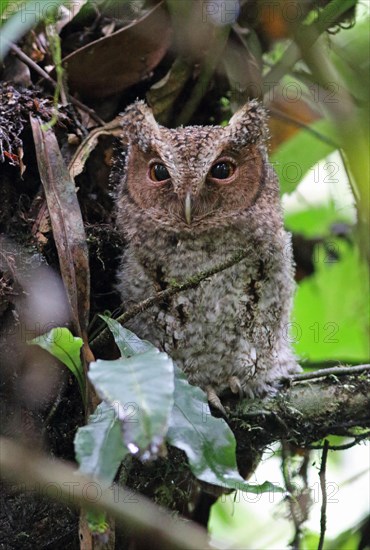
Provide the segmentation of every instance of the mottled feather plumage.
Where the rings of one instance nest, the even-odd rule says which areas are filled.
[[[141,337],[168,352],[186,374],[190,382],[218,395],[231,388],[235,392],[241,390],[247,396],[259,396],[274,392],[280,378],[296,371],[298,367],[288,340],[288,325],[294,287],[290,237],[283,229],[277,177],[267,159],[265,112],[256,101],[251,101],[234,115],[227,126],[193,126],[169,129],[157,125],[150,109],[142,101],[129,106],[123,116],[123,139],[127,148],[124,169],[117,196],[117,223],[128,244],[123,256],[118,278],[119,289],[126,309],[168,286],[175,280],[179,281],[219,264],[241,250],[249,252],[247,258],[202,282],[198,287],[175,295],[166,302],[159,303],[131,320],[126,326]],[[211,177],[211,167],[220,162],[231,166],[231,176],[223,180]],[[169,173],[168,181],[151,180],[152,163],[160,163]]]

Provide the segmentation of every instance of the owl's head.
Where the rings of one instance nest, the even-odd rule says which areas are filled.
[[[192,126],[170,129],[160,126],[155,120],[151,110],[144,102],[138,101],[127,108],[122,116],[123,140],[127,147],[125,172],[118,200],[118,207],[122,214],[121,218],[135,217],[135,223],[140,222],[146,227],[178,233],[194,234],[215,227],[224,227],[233,223],[256,204],[267,181],[277,193],[276,179],[271,185],[264,143],[267,134],[264,109],[255,101],[251,101],[240,109],[230,120],[227,126]]]

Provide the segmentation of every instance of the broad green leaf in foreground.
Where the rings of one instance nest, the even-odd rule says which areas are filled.
[[[75,455],[80,466],[78,471],[98,479],[103,489],[110,487],[121,463],[124,457],[128,452],[123,443],[121,428],[121,424],[118,420],[115,410],[109,405],[103,402],[98,405],[95,411],[89,418],[88,424],[79,428],[74,439]],[[107,532],[108,526],[105,512],[86,509],[86,517],[90,531],[101,535]]]
[[[85,385],[83,369],[80,355],[80,351],[83,344],[82,339],[78,337],[74,337],[70,331],[64,327],[58,327],[28,342],[31,345],[38,345],[47,351],[67,366],[72,373],[77,379],[82,397],[84,400],[85,392]]]
[[[108,485],[113,481],[119,466],[124,457],[128,452],[124,445],[122,437],[121,424],[113,407],[102,401],[98,406],[94,412],[89,418],[88,424],[78,429],[74,440],[75,452],[80,468],[81,472],[106,481]]]
[[[173,362],[169,356],[150,346],[147,350],[128,358],[122,358],[112,361],[101,360],[91,363],[88,376],[102,399],[115,408],[118,419],[124,422],[124,441],[130,451],[134,454],[139,453],[144,460],[158,453],[168,428],[169,417],[173,404],[174,383],[173,376]],[[119,326],[117,322],[110,320],[110,327],[115,325],[114,336],[120,348],[127,353],[134,353],[137,348],[138,341],[136,336]]]
[[[167,437],[170,444],[184,451],[187,455],[192,472],[200,480],[226,488],[243,490],[255,493],[260,493],[270,491],[282,491],[282,489],[268,482],[258,486],[245,482],[238,472],[236,461],[236,441],[231,430],[223,419],[213,417],[210,413],[206,396],[200,388],[190,385],[181,371],[175,367],[175,402],[170,421],[170,426]]]
[[[166,390],[164,383],[169,372],[173,373],[173,364],[166,354],[160,353],[151,343],[140,340],[136,335],[120,326],[116,321],[103,317],[112,331],[116,342],[120,350],[126,357],[115,361],[98,361],[91,365],[89,377],[104,400],[115,407],[118,420],[124,421],[124,441],[132,453],[139,451],[145,459],[160,445],[167,429],[158,417],[158,411],[163,412],[163,394],[172,408],[173,400],[173,380]],[[227,488],[247,490],[256,493],[282,490],[267,482],[259,486],[246,483],[238,473],[235,452],[236,444],[233,434],[224,420],[215,418],[210,415],[207,399],[203,391],[189,384],[181,371],[175,368],[175,404],[173,405],[167,439],[169,443],[185,451],[188,457],[191,469],[195,476],[206,482]],[[159,362],[164,362],[162,366],[155,363]],[[168,369],[167,361],[172,367]]]

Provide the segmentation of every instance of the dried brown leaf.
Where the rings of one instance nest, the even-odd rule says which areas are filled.
[[[41,119],[30,115],[30,119],[33,135],[39,171],[45,194],[55,241],[58,253],[61,273],[68,297],[75,330],[78,335],[86,339],[86,330],[89,314],[89,297],[90,285],[88,255],[84,226],[73,180],[70,176],[61,154],[56,138],[52,130],[43,131]]]
[[[83,171],[85,164],[91,153],[95,148],[98,142],[99,137],[103,135],[109,135],[119,137],[122,133],[121,117],[117,116],[113,120],[101,127],[94,129],[79,146],[75,152],[69,164],[68,170],[70,175],[73,179]]]
[[[149,12],[133,23],[107,36],[93,42],[81,48],[64,58],[63,63],[67,71],[69,87],[86,97],[102,98],[119,92],[148,77],[153,69],[157,66],[169,48],[172,33],[169,16],[163,6],[162,1]]]

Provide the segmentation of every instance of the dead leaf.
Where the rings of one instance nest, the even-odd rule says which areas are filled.
[[[86,341],[86,331],[89,315],[89,301],[90,285],[88,253],[83,222],[73,179],[69,175],[63,159],[55,136],[52,130],[43,131],[42,126],[42,121],[37,117],[30,115],[30,119],[40,176],[44,189],[52,226],[54,238],[58,253],[61,273],[68,297],[75,331],[80,336]]]
[[[108,36],[99,39],[77,50],[64,58],[63,65],[66,69],[70,88],[85,96],[95,98],[102,98],[119,92],[148,77],[153,69],[157,66],[169,48],[172,32],[169,16],[164,8],[165,3],[161,2],[144,16],[133,23]]]
[[[101,127],[94,129],[80,145],[73,155],[68,167],[70,176],[74,179],[83,171],[85,164],[91,153],[98,143],[98,138],[102,135],[109,135],[119,137],[122,133],[122,128],[121,117],[119,116],[108,123]]]

